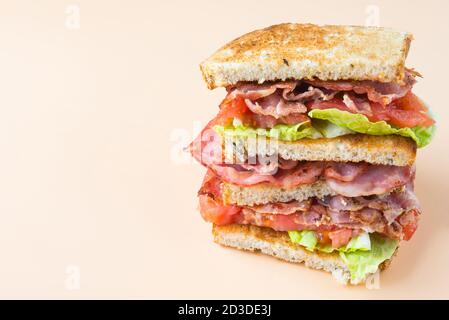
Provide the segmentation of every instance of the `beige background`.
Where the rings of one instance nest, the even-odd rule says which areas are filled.
[[[449,2],[445,1],[191,1],[168,1],[164,4],[154,1],[11,1],[0,0],[0,298],[345,298],[449,298],[449,191],[447,86],[449,46],[447,42]],[[193,161],[177,156],[175,147],[191,138],[194,130],[215,114],[224,90],[208,91],[202,81],[198,64],[222,44],[247,31],[277,23],[292,21],[345,24],[365,24],[368,4],[379,5],[381,25],[414,32],[415,38],[407,63],[425,75],[414,89],[438,114],[439,130],[432,144],[419,153],[416,186],[424,211],[418,232],[411,242],[404,244],[391,268],[381,276],[381,290],[368,290],[364,287],[346,288],[336,283],[326,274],[258,255],[247,254],[219,247],[211,241],[210,226],[202,221],[197,210],[196,193],[205,170]],[[72,2],[80,8],[80,29],[73,29],[73,16]]]

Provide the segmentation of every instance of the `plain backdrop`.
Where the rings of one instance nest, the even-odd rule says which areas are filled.
[[[43,1],[0,0],[0,297],[5,298],[280,298],[449,298],[449,250],[449,174],[447,88],[449,46],[446,37],[449,30],[449,1],[321,1],[111,1]],[[319,24],[364,24],[374,23],[414,33],[414,37],[407,64],[424,74],[413,90],[428,103],[436,114],[439,126],[435,139],[429,146],[419,151],[417,163],[416,191],[422,203],[423,213],[420,226],[412,241],[403,244],[390,269],[381,275],[379,290],[369,290],[364,287],[344,287],[333,281],[330,275],[266,257],[223,248],[212,243],[211,226],[203,222],[197,210],[196,193],[206,170],[179,151],[216,112],[225,90],[209,91],[203,82],[198,65],[223,44],[246,32],[281,22],[311,22]]]

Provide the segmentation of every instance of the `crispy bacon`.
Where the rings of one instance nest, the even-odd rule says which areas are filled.
[[[311,207],[311,199],[301,201],[293,201],[285,203],[271,203],[260,205],[252,206],[251,209],[257,213],[268,214],[292,214],[298,211],[308,211]]]
[[[316,204],[292,202],[272,204],[264,206],[244,207],[233,205],[223,205],[219,200],[208,194],[199,195],[201,213],[205,221],[220,225],[235,224],[250,224],[262,227],[268,227],[278,231],[304,230],[331,231],[328,235],[335,247],[339,247],[348,242],[352,234],[356,235],[362,231],[377,232],[391,238],[399,240],[404,239],[408,240],[416,229],[418,216],[418,208],[403,208],[400,216],[389,224],[381,211],[367,207],[354,211],[336,211],[318,203],[316,199],[310,199]]]
[[[373,102],[381,103],[382,105],[386,105],[390,103],[394,100],[403,97],[409,92],[416,81],[413,74],[407,70],[404,77],[403,84],[391,82],[387,83],[371,81],[346,81],[342,80],[336,81],[313,81],[307,82],[312,85],[325,88],[330,90],[341,91],[353,91],[358,94],[366,94],[368,99]]]
[[[224,181],[242,186],[251,186],[264,183],[275,187],[288,188],[293,188],[303,184],[311,184],[323,178],[330,188],[339,194],[350,197],[362,196],[374,194],[382,194],[405,185],[413,180],[414,174],[414,167],[405,167],[382,165],[376,165],[365,163],[319,162],[304,162],[288,160],[277,160],[276,156],[268,164],[258,163],[253,164],[243,163],[230,164],[221,162],[221,141],[217,135],[202,141],[199,136],[192,144],[190,149],[194,157],[202,164],[210,169]]]
[[[403,127],[430,126],[433,122],[424,105],[410,92],[415,80],[416,74],[412,71],[406,70],[403,83],[386,83],[371,81],[351,81],[347,80],[331,81],[286,81],[270,82],[262,84],[242,83],[228,88],[228,94],[222,104],[220,113],[217,117],[217,123],[228,123],[232,120],[232,116],[236,117],[246,124],[257,128],[271,128],[278,124],[295,124],[310,120],[306,113],[312,109],[320,109],[337,108],[341,110],[365,115],[372,121],[384,120],[396,126]]]
[[[416,229],[420,210],[419,204],[410,185],[399,191],[381,195],[351,198],[339,195],[326,197],[322,199],[313,198],[303,201],[292,201],[285,203],[272,203],[263,205],[249,206],[223,205],[221,197],[221,180],[209,170],[199,191],[200,209],[203,218],[207,221],[222,225],[235,223],[246,224],[268,227],[279,231],[300,230],[307,230],[330,231],[344,229],[349,229],[355,232],[365,231],[381,233],[393,239],[410,239]],[[396,216],[392,220],[388,212],[389,208],[397,211]],[[334,239],[329,235],[333,241],[341,241],[339,235],[335,234]]]
[[[410,167],[406,166],[404,167],[381,165],[371,165],[361,174],[360,174],[354,179],[350,181],[343,181],[332,178],[328,178],[326,181],[329,187],[338,194],[349,197],[366,196],[376,194],[383,194],[397,188],[407,184],[413,180],[415,170],[414,166]]]
[[[370,165],[366,163],[355,163],[335,162],[326,167],[325,172],[325,177],[333,179],[340,181],[347,182],[352,181],[358,176],[368,169]]]

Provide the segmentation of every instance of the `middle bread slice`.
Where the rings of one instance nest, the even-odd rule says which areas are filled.
[[[299,185],[293,188],[284,188],[273,186],[269,184],[261,184],[253,186],[240,186],[232,183],[222,182],[221,187],[223,202],[225,204],[236,204],[242,206],[252,206],[257,204],[261,204],[281,202],[288,202],[293,200],[302,201],[312,197],[321,198],[332,195],[336,195],[336,192],[332,190],[324,180],[319,180],[311,184],[305,184]]]
[[[224,136],[223,146],[225,154],[229,153],[239,161],[245,161],[248,155],[268,155],[278,154],[281,158],[289,160],[308,161],[365,162],[375,164],[401,166],[409,166],[414,163],[416,156],[416,144],[412,139],[396,135],[390,135],[382,136],[359,134],[349,134],[342,136],[333,138],[303,139],[292,142],[277,140],[258,136],[253,138],[235,135],[228,135]]]

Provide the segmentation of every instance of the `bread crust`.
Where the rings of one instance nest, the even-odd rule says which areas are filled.
[[[241,81],[255,81],[259,82],[291,79],[348,80],[371,80],[385,82],[403,82],[405,61],[412,38],[411,34],[378,27],[350,26],[341,26],[331,25],[321,26],[309,24],[285,23],[276,25],[248,33],[226,44],[200,65],[203,76],[208,88],[213,89],[217,87],[233,85]]]
[[[348,269],[340,257],[338,253],[333,253],[311,252],[298,245],[291,242],[287,233],[250,225],[240,225],[235,224],[223,226],[213,225],[212,231],[215,242],[222,245],[238,249],[261,253],[275,257],[282,260],[294,263],[303,263],[308,268],[330,272],[337,281],[345,284],[349,282],[352,284],[359,284],[350,280],[350,274]],[[385,270],[391,262],[391,259],[384,262],[379,266],[380,270]]]

